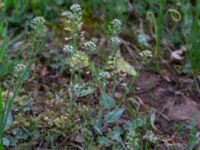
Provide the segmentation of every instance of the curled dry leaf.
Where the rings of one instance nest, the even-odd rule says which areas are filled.
[[[171,55],[171,60],[172,62],[176,62],[180,63],[184,58],[184,55],[186,51],[186,48],[184,47],[181,48],[172,52]]]
[[[137,73],[134,67],[124,60],[124,58],[122,57],[120,52],[119,51],[116,55],[115,60],[116,58],[116,64],[117,70],[118,72],[122,72],[126,73],[131,76],[133,77],[137,77]]]

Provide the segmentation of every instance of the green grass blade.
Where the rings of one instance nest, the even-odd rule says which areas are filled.
[[[2,90],[0,86],[0,150],[3,150],[3,130],[2,125],[3,117],[2,119],[3,115],[3,101]]]

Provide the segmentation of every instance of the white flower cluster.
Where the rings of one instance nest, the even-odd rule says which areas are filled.
[[[75,42],[78,38],[79,32],[81,30],[83,22],[82,21],[82,10],[80,5],[78,4],[74,4],[70,7],[70,11],[66,11],[62,13],[62,17],[63,16],[66,18],[64,24],[65,22],[65,27],[64,29],[68,31],[70,31],[71,37],[69,38],[72,38]]]
[[[70,45],[65,45],[63,49],[64,52],[69,53],[71,54],[75,52],[75,50],[74,46]]]
[[[101,80],[109,77],[110,76],[109,72],[101,71],[99,74],[99,75],[98,79]]]
[[[82,10],[80,5],[78,4],[73,4],[70,8],[70,10],[74,13],[82,13]]]
[[[39,16],[37,17],[36,17],[32,20],[31,25],[32,29],[33,29],[37,36],[41,37],[45,35],[45,19],[43,17]]]
[[[113,27],[118,30],[121,30],[122,23],[121,22],[119,19],[114,19],[112,22]]]
[[[74,16],[72,12],[68,11],[64,11],[61,16],[64,16],[71,20],[75,19],[74,18]]]
[[[78,4],[74,4],[70,7],[70,11],[66,11],[62,13],[62,16],[64,16],[69,19],[69,20],[77,23],[81,22],[82,16],[82,10],[80,5]]]
[[[84,43],[83,47],[88,51],[92,52],[96,51],[97,47],[96,43],[93,41],[89,41],[85,43]]]
[[[120,20],[118,19],[114,19],[114,21],[113,19],[108,27],[110,33],[111,32],[112,35],[115,36],[118,34],[120,33],[118,32],[120,32],[122,28],[122,24]]]
[[[145,50],[139,53],[139,55],[143,58],[151,58],[152,56],[152,52],[148,50]]]
[[[15,73],[19,74],[23,72],[26,66],[23,64],[17,64],[14,69],[15,71]]]
[[[37,29],[38,26],[44,26],[45,22],[45,19],[43,17],[39,16],[37,17],[36,17],[32,20],[31,24],[32,24],[33,29]]]
[[[110,34],[110,40],[109,38],[110,42],[112,51],[112,55],[113,55],[115,54],[117,50],[119,45],[120,45],[121,42],[119,38],[118,39],[118,34],[120,33],[122,28],[122,24],[120,20],[119,19],[115,19],[111,21],[109,27],[108,25],[108,29]]]

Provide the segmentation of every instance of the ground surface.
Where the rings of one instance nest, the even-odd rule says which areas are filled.
[[[187,150],[189,146],[189,142],[194,134],[196,140],[193,144],[193,149],[199,150],[200,142],[200,90],[198,89],[200,85],[200,80],[198,77],[194,79],[189,73],[184,73],[180,71],[181,66],[186,60],[172,60],[171,54],[182,46],[174,44],[170,39],[163,38],[161,42],[162,56],[158,59],[159,69],[155,68],[155,64],[153,58],[148,61],[143,62],[140,57],[139,53],[146,49],[154,52],[156,40],[155,35],[147,22],[141,21],[141,17],[132,9],[128,14],[127,23],[124,23],[123,30],[119,35],[121,41],[119,49],[124,60],[137,71],[137,76],[133,77],[125,71],[121,71],[116,73],[114,69],[108,69],[106,78],[98,80],[94,77],[92,67],[86,67],[80,72],[76,71],[72,76],[69,66],[61,71],[62,60],[65,60],[65,54],[63,50],[64,45],[70,43],[64,39],[68,35],[63,29],[63,17],[57,17],[57,25],[53,25],[54,22],[49,21],[46,25],[46,42],[44,48],[38,54],[31,67],[29,77],[25,82],[18,96],[14,102],[12,113],[13,119],[12,126],[6,130],[6,137],[10,142],[8,149],[73,149],[87,150],[132,149],[126,145],[136,146],[141,145],[140,149],[154,149],[163,150],[167,149],[180,150]],[[103,31],[104,24],[95,24],[104,21],[104,16],[95,16],[94,14],[88,17],[82,27],[83,31],[87,32],[86,38],[91,37],[97,38],[98,51],[94,55],[90,56],[90,66],[93,62],[96,68],[103,68],[105,61],[109,54],[105,47],[109,46]],[[27,49],[26,40],[26,36],[9,47],[14,53],[21,49]],[[148,33],[148,46],[141,45],[137,40],[137,35],[145,31]],[[123,109],[123,113],[119,117],[113,118],[114,114],[106,121],[106,116],[115,109]],[[102,106],[102,97],[108,100],[108,106]],[[27,51],[21,51],[18,55],[23,58],[27,55]],[[7,82],[9,78],[5,77],[5,91],[3,91],[4,97],[6,92]],[[170,30],[170,26],[171,21],[164,30]],[[126,128],[131,121],[131,128]],[[80,38],[79,44],[85,41]],[[78,88],[73,88],[78,82]],[[80,87],[85,93],[80,93]],[[104,91],[107,95],[101,96]],[[102,84],[106,85],[104,90]],[[113,122],[106,123],[113,119]],[[105,53],[104,57],[100,56]],[[111,139],[116,136],[116,139]],[[195,130],[193,134],[191,132]]]

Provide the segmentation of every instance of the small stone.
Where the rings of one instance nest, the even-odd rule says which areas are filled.
[[[127,83],[123,83],[121,84],[123,87],[127,87]]]
[[[86,75],[90,75],[90,71],[88,71],[87,70]]]
[[[107,71],[106,76],[107,79],[111,79],[112,77],[112,75],[108,72]]]
[[[83,139],[81,135],[80,134],[76,134],[78,135],[75,135],[75,141],[78,143],[83,143]]]
[[[114,97],[117,99],[121,99],[123,95],[121,94],[123,93],[117,92],[114,94]]]
[[[139,87],[136,87],[137,92],[138,91],[143,90]]]

